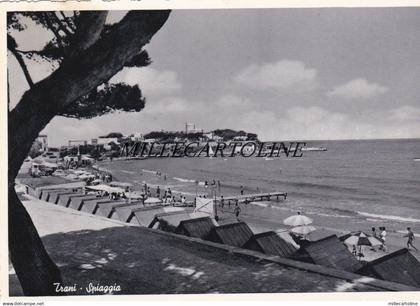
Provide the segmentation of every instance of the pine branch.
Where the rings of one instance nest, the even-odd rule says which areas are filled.
[[[63,19],[66,23],[69,29],[74,33],[76,31],[76,27],[74,26],[72,22],[70,22],[71,18],[66,16],[63,11],[59,11],[59,12]]]
[[[10,52],[14,55],[20,66],[22,70],[26,80],[30,87],[33,87],[34,84],[21,54],[16,50],[17,44],[13,37],[8,34],[7,36],[8,40],[8,46],[7,46]]]
[[[63,23],[61,19],[59,19],[55,12],[54,12],[49,15],[54,19],[54,20],[57,24],[60,30],[61,30],[69,37],[73,35],[73,33],[71,33]]]
[[[88,48],[96,42],[99,38],[104,28],[105,23],[108,12],[106,11],[93,11],[91,12],[81,12],[77,19],[76,24],[77,29],[79,29],[74,35],[71,42],[69,56],[73,56]]]

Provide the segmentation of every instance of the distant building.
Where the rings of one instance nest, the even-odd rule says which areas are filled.
[[[113,143],[117,144],[118,142],[118,138],[99,138],[97,139],[98,143],[96,144],[101,145],[108,145],[113,142]]]
[[[196,127],[194,123],[186,123],[185,126],[185,134],[198,133],[203,133],[203,129],[196,128]]]
[[[235,141],[246,141],[248,139],[247,136],[236,136],[232,139]]]
[[[68,142],[68,146],[69,148],[73,147],[77,147],[82,145],[85,146],[87,145],[87,141],[85,140],[69,140]]]
[[[48,136],[46,135],[41,134],[37,137],[36,141],[39,141],[41,145],[40,151],[45,152],[48,150]]]
[[[223,140],[223,137],[217,135],[216,136],[212,130],[211,132],[203,133],[203,137],[208,138],[206,139],[214,141],[219,142]]]
[[[136,133],[130,136],[129,137],[131,141],[143,141],[144,139],[144,135],[141,133]]]
[[[214,132],[206,132],[208,133],[203,133],[203,137],[207,137],[207,138],[212,140],[214,136]]]
[[[91,144],[94,145],[98,145],[98,139],[94,138],[96,139],[91,139]]]
[[[223,137],[216,135],[214,135],[213,138],[214,141],[219,142],[223,141]]]

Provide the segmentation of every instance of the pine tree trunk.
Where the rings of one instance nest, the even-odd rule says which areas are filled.
[[[11,260],[25,295],[30,296],[44,296],[59,295],[55,290],[54,282],[63,284],[59,270],[47,253],[32,221],[30,217],[13,188],[9,188],[9,209],[8,213],[9,223],[9,252]]]
[[[21,166],[28,154],[32,144],[38,135],[54,116],[67,107],[73,102],[110,78],[123,68],[125,63],[139,53],[166,21],[171,11],[131,11],[131,12],[107,34],[90,47],[73,58],[68,59],[54,72],[49,76],[36,84],[24,94],[15,108],[9,112],[8,121],[8,150],[9,240],[9,255],[25,295],[38,296],[59,295],[55,291],[54,282],[62,282],[59,270],[47,253],[29,215],[14,190],[15,179]]]

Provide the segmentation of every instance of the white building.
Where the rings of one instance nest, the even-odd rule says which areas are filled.
[[[113,142],[113,143],[118,144],[118,138],[98,138],[97,140],[97,144],[100,145],[107,145]]]
[[[247,140],[247,136],[235,136],[233,140],[236,141],[246,141]]]
[[[46,135],[40,134],[37,138],[36,140],[40,142],[41,143],[41,147],[40,151],[45,152],[48,150],[48,136]]]

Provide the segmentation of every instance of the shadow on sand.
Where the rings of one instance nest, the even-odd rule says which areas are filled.
[[[343,280],[327,277],[314,273],[307,273],[270,262],[244,256],[240,256],[205,245],[156,233],[137,227],[113,227],[100,230],[86,230],[48,235],[42,238],[45,246],[51,257],[60,268],[65,284],[69,286],[77,284],[77,292],[69,294],[84,295],[91,294],[86,289],[90,284],[104,286],[120,285],[121,291],[111,294],[161,294],[224,293],[303,292],[341,291]],[[10,296],[22,295],[16,275],[10,274]],[[356,286],[349,286],[350,291],[361,291],[372,290],[361,283]],[[95,292],[96,295],[104,292]]]

